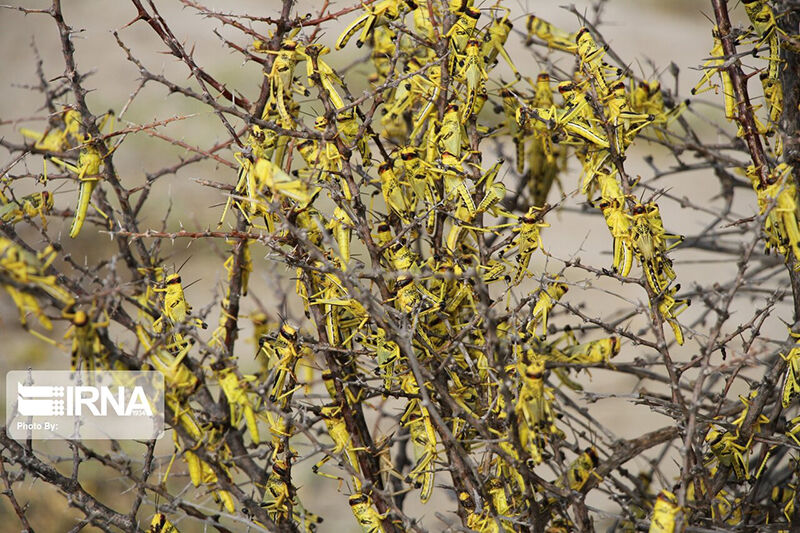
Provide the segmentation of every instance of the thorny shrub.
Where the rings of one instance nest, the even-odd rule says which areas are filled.
[[[32,16],[51,19],[59,33],[65,69],[55,80],[39,71],[47,121],[1,139],[10,159],[3,169],[0,239],[0,281],[25,330],[72,353],[72,368],[155,369],[164,373],[172,447],[159,454],[154,441],[126,449],[128,457],[72,442],[72,476],[61,474],[36,442],[18,443],[1,432],[4,492],[24,528],[31,529],[15,488],[33,477],[56,487],[83,516],[81,523],[112,530],[167,532],[196,527],[281,531],[328,529],[296,480],[298,468],[335,480],[329,491],[365,530],[589,531],[602,523],[627,531],[700,531],[788,529],[799,511],[796,456],[800,426],[795,404],[800,392],[800,295],[797,184],[798,65],[797,5],[789,1],[742,0],[741,20],[732,26],[725,0],[711,0],[708,48],[692,95],[679,96],[667,83],[679,70],[642,78],[601,33],[602,0],[589,15],[574,10],[575,27],[560,29],[509,1],[376,0],[335,7],[324,1],[306,16],[286,0],[268,16],[216,12],[188,0],[183,5],[240,36],[220,39],[238,56],[264,70],[258,95],[223,84],[180,40],[152,1],[130,0],[138,15],[115,35],[121,55],[138,70],[141,81],[124,110],[145,86],[159,85],[212,111],[203,124],[226,138],[209,149],[158,136],[191,152],[173,165],[148,173],[145,186],[133,186],[114,167],[129,138],[151,133],[179,116],[137,126],[91,107],[60,1],[45,9],[16,8]],[[153,193],[161,180],[203,160],[220,163],[213,178],[199,181],[219,194],[219,228],[168,231],[168,216]],[[194,256],[223,274],[222,294],[201,309],[189,305],[180,276],[160,243],[184,239],[225,243],[225,261]],[[669,422],[659,429],[621,440],[597,418],[611,398],[646,407]],[[125,41],[130,26],[145,27],[189,70],[190,82],[154,72]],[[580,250],[585,231],[563,227],[562,215],[579,212],[608,254],[591,264],[550,251],[549,236]],[[78,470],[95,461],[116,472],[132,497],[124,510],[113,494],[89,492],[78,481]],[[72,255],[75,242],[110,235],[115,248],[87,265]],[[633,385],[614,394],[595,392],[589,369],[597,375],[634,377]],[[281,306],[248,290],[250,278],[274,279]],[[720,187],[708,200],[694,194],[681,177],[688,173]],[[332,68],[360,48],[367,58],[360,71]],[[680,236],[668,229],[685,216],[696,220],[696,233]],[[693,264],[713,260],[719,266],[712,279],[693,275]],[[346,28],[329,49],[318,41],[324,30]],[[522,38],[527,56],[511,57],[505,45]],[[53,339],[53,322],[71,325],[64,340]],[[633,160],[646,163],[647,175],[631,175]],[[250,372],[240,364],[255,355],[260,367]],[[715,101],[725,114],[718,115],[702,101]],[[78,192],[53,194],[66,182]],[[657,164],[648,152],[670,154]]]

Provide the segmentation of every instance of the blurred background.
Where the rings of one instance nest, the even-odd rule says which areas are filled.
[[[66,22],[75,30],[73,38],[79,72],[92,74],[84,86],[92,89],[87,101],[94,114],[115,110],[118,129],[182,116],[155,131],[204,150],[229,138],[217,117],[207,108],[151,82],[142,88],[136,67],[127,60],[111,32],[119,29],[121,39],[149,69],[179,83],[194,86],[185,65],[164,52],[164,44],[143,21],[121,29],[137,15],[134,6],[123,1],[84,0],[63,3]],[[691,0],[613,0],[603,4],[600,29],[606,40],[637,74],[649,79],[660,77],[663,86],[677,92],[678,99],[688,98],[711,47],[710,4]],[[22,143],[19,127],[44,131],[47,111],[37,87],[37,56],[46,79],[53,80],[65,73],[57,29],[49,16],[0,8],[0,137]],[[225,45],[220,36],[244,47],[252,40],[189,7],[190,2],[164,0],[156,4],[178,39],[193,52],[195,61],[219,80],[255,101],[262,81],[261,70]],[[141,220],[141,229],[201,229],[216,228],[225,199],[221,192],[196,183],[198,178],[235,184],[237,170],[212,161],[189,166],[159,181]],[[579,172],[576,167],[562,177],[565,209],[548,219],[552,228],[543,232],[544,247],[555,259],[536,255],[531,270],[561,269],[556,259],[580,257],[585,264],[610,265],[610,238],[602,218],[582,213],[585,198],[576,194]],[[189,303],[198,309],[219,303],[225,242],[164,241],[162,248],[182,274]],[[4,292],[0,292],[0,376],[15,369],[68,369],[69,353],[31,337],[20,329],[17,312]],[[146,175],[194,154],[145,132],[127,136],[114,158],[122,182],[129,188],[145,182]],[[245,303],[245,314],[262,308],[275,316],[281,311],[298,324],[303,322],[302,312],[284,294],[294,292],[293,274],[253,248],[255,267],[250,291],[256,298]],[[338,482],[309,474],[297,469],[301,500],[326,519],[319,530],[358,531],[344,495],[335,495]],[[624,398],[606,398],[592,411],[619,438],[633,438],[672,421]],[[28,517],[37,531],[67,531],[77,516],[50,487],[29,479],[17,497],[29,507]],[[638,304],[646,308],[644,291],[604,280],[585,280],[582,290],[570,290],[568,301],[585,303],[589,315]],[[700,253],[673,251],[678,278],[686,288],[730,277],[737,265],[708,262]],[[506,2],[516,29],[524,30],[524,17],[531,12],[570,32],[580,27],[580,21],[557,1],[511,1]],[[666,188],[674,198],[690,197],[695,202],[711,201],[719,186],[709,172],[686,172],[654,185]],[[327,61],[347,80],[351,92],[357,96],[367,88],[365,63],[370,51],[352,46],[329,54]],[[660,203],[667,231],[689,235],[700,233],[707,221],[700,214],[682,209],[678,200]],[[693,100],[687,119],[713,139],[722,115],[718,99],[709,94]],[[626,395],[643,389],[635,379],[598,370],[582,382],[590,392]],[[203,3],[207,9],[277,18],[280,1],[216,0]],[[665,167],[675,162],[655,146],[645,143],[630,150],[626,165],[632,175],[652,176],[653,170],[644,157],[653,156],[653,165]],[[81,472],[81,481],[91,494],[119,493],[120,502],[130,499],[113,472],[90,467]],[[72,249],[74,259],[92,264],[93,258],[105,255],[109,240],[85,227]],[[506,48],[523,74],[533,78],[548,65],[535,60],[520,34],[510,36]],[[423,525],[433,531],[446,528],[435,512],[445,509],[436,501],[421,507],[416,498],[407,498],[410,516],[423,516]],[[319,41],[331,47],[341,30],[356,14],[349,14],[325,26]],[[71,468],[71,452],[60,443],[46,443],[36,448],[52,457],[64,457],[65,474]],[[0,498],[0,531],[15,531],[19,528],[6,498]],[[74,207],[77,193],[71,182],[56,192],[56,209]],[[115,450],[100,442],[97,447],[111,454],[127,453],[135,466],[144,447],[130,442]],[[255,368],[255,345],[239,342],[239,355],[244,369]],[[10,169],[10,176],[41,172],[39,159],[30,158]],[[758,211],[754,196],[734,206],[747,217]],[[696,349],[690,326],[686,345],[677,357],[688,361]],[[619,361],[632,361],[643,352],[624,343]],[[764,330],[775,337],[786,337],[782,324],[777,319]],[[299,2],[296,13],[316,12],[321,2]],[[572,59],[554,52],[549,59],[567,70]],[[168,459],[173,444],[168,436],[159,443],[159,452]],[[593,18],[592,2],[575,1],[575,8]],[[732,4],[734,23],[745,24],[741,7]],[[330,13],[352,5],[353,1],[330,2]],[[48,8],[47,2],[28,0],[21,7]],[[12,162],[9,153],[0,147],[0,159],[4,166]],[[233,164],[233,152],[228,148],[217,154]],[[52,333],[52,339],[62,340],[63,322]],[[214,505],[206,494],[197,494],[212,512]],[[215,322],[219,308],[212,307],[206,321]],[[266,35],[268,25],[253,23],[252,28]],[[667,70],[672,63],[680,70],[676,80]],[[692,324],[691,310],[681,317],[683,323]],[[600,495],[589,504],[606,506]],[[252,334],[246,325],[240,336],[247,339]],[[500,72],[511,78],[501,61]],[[556,189],[550,201],[559,201]],[[475,4],[488,9],[489,2]]]

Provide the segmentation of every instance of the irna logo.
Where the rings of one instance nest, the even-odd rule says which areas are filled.
[[[27,371],[10,371],[6,378],[6,422],[9,435],[16,440],[39,439],[126,439],[147,440],[161,438],[164,428],[164,375],[156,371],[141,372],[137,371]]]
[[[24,385],[18,382],[18,412],[24,416],[82,416],[86,414],[105,417],[111,413],[116,416],[153,416],[153,411],[141,386],[135,386],[129,389],[124,386],[46,386]]]

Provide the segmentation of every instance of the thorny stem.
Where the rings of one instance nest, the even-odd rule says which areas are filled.
[[[747,79],[742,71],[740,58],[730,62],[726,61],[727,67],[725,67],[729,74],[732,82],[737,111],[736,119],[741,126],[745,142],[759,178],[761,187],[766,187],[770,182],[770,169],[764,149],[756,126],[747,86]],[[712,0],[712,4],[721,42],[726,58],[736,57],[736,50],[727,5],[727,0]]]

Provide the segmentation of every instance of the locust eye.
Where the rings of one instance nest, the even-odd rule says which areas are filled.
[[[353,506],[365,503],[367,502],[367,500],[366,496],[362,495],[357,495],[359,496],[353,496],[349,499],[349,503],[352,507]]]
[[[592,447],[588,447],[585,451],[588,456],[593,467],[597,466],[599,462],[599,459],[596,450]]]
[[[283,338],[290,340],[296,340],[297,336],[297,332],[292,328],[285,325],[281,327],[280,333]]]

